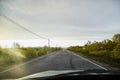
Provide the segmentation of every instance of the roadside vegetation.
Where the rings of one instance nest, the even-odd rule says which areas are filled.
[[[48,46],[40,47],[19,47],[21,46],[17,43],[15,43],[13,48],[1,48],[0,46],[0,72],[7,69],[22,63],[28,61],[29,61],[35,58],[39,57],[43,55],[48,54],[54,51],[60,50],[62,48],[58,47],[46,47]]]
[[[110,41],[110,39],[107,39],[99,42],[98,41],[94,41],[94,42],[89,41],[83,46],[72,46],[67,49],[75,52],[76,52],[76,53],[85,57],[90,58],[97,61],[108,64],[113,67],[117,67],[120,68],[120,34],[118,33],[119,34],[115,34]]]

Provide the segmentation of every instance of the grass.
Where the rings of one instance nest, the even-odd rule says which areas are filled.
[[[120,68],[120,58],[114,58],[106,55],[102,55],[90,54],[89,52],[89,54],[77,52],[73,51],[76,53],[81,56],[94,60],[99,62],[107,64],[112,67]]]

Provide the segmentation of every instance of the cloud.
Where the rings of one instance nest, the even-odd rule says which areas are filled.
[[[92,0],[74,0],[65,0],[67,1],[61,0],[50,0],[52,1],[46,0],[35,0],[37,1],[31,0],[25,0],[24,2],[19,0],[14,1],[16,2],[12,2],[8,4],[7,4],[10,8],[24,14],[31,16],[31,18],[35,19],[40,20],[40,22],[50,23],[59,22],[68,24],[73,25],[81,25],[85,27],[87,26],[92,27],[97,26],[95,27],[99,26],[106,25],[104,24],[111,25],[113,22],[113,24],[120,19],[118,19],[119,15],[119,8],[120,6],[118,4],[120,1],[112,0],[98,0],[100,1]],[[26,4],[27,2],[27,6]]]
[[[111,34],[112,35],[119,32],[120,30],[119,26],[120,24],[120,15],[119,17],[120,11],[120,4],[119,6],[120,1],[118,0],[34,0],[23,0],[25,1],[19,0],[12,0],[14,1],[4,2],[5,13],[9,16],[13,17],[13,19],[33,31],[39,34],[50,38],[59,39],[75,39],[80,40],[78,39],[86,40],[90,40],[88,39],[95,40],[107,38],[111,38]],[[25,32],[21,30],[20,34],[24,33]],[[18,38],[16,33],[16,35],[14,37]],[[13,31],[14,33],[14,29],[10,31]],[[30,34],[29,36],[34,36]],[[27,35],[26,36],[22,36],[22,37],[26,37]]]

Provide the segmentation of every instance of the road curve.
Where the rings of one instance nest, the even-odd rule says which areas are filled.
[[[6,70],[2,72],[0,72],[0,78],[18,78],[26,76],[32,74],[45,71],[52,70],[81,70],[96,69],[102,69],[106,70],[108,69],[104,67],[83,57],[78,55],[73,52],[66,50],[62,50],[60,51],[54,52],[50,54],[42,56],[30,61],[23,64],[17,66],[13,68]]]

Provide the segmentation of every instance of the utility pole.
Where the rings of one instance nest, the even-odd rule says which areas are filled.
[[[48,46],[50,49],[50,39],[48,39]]]
[[[51,52],[50,47],[50,39],[48,39],[48,48],[47,53],[50,53]]]

